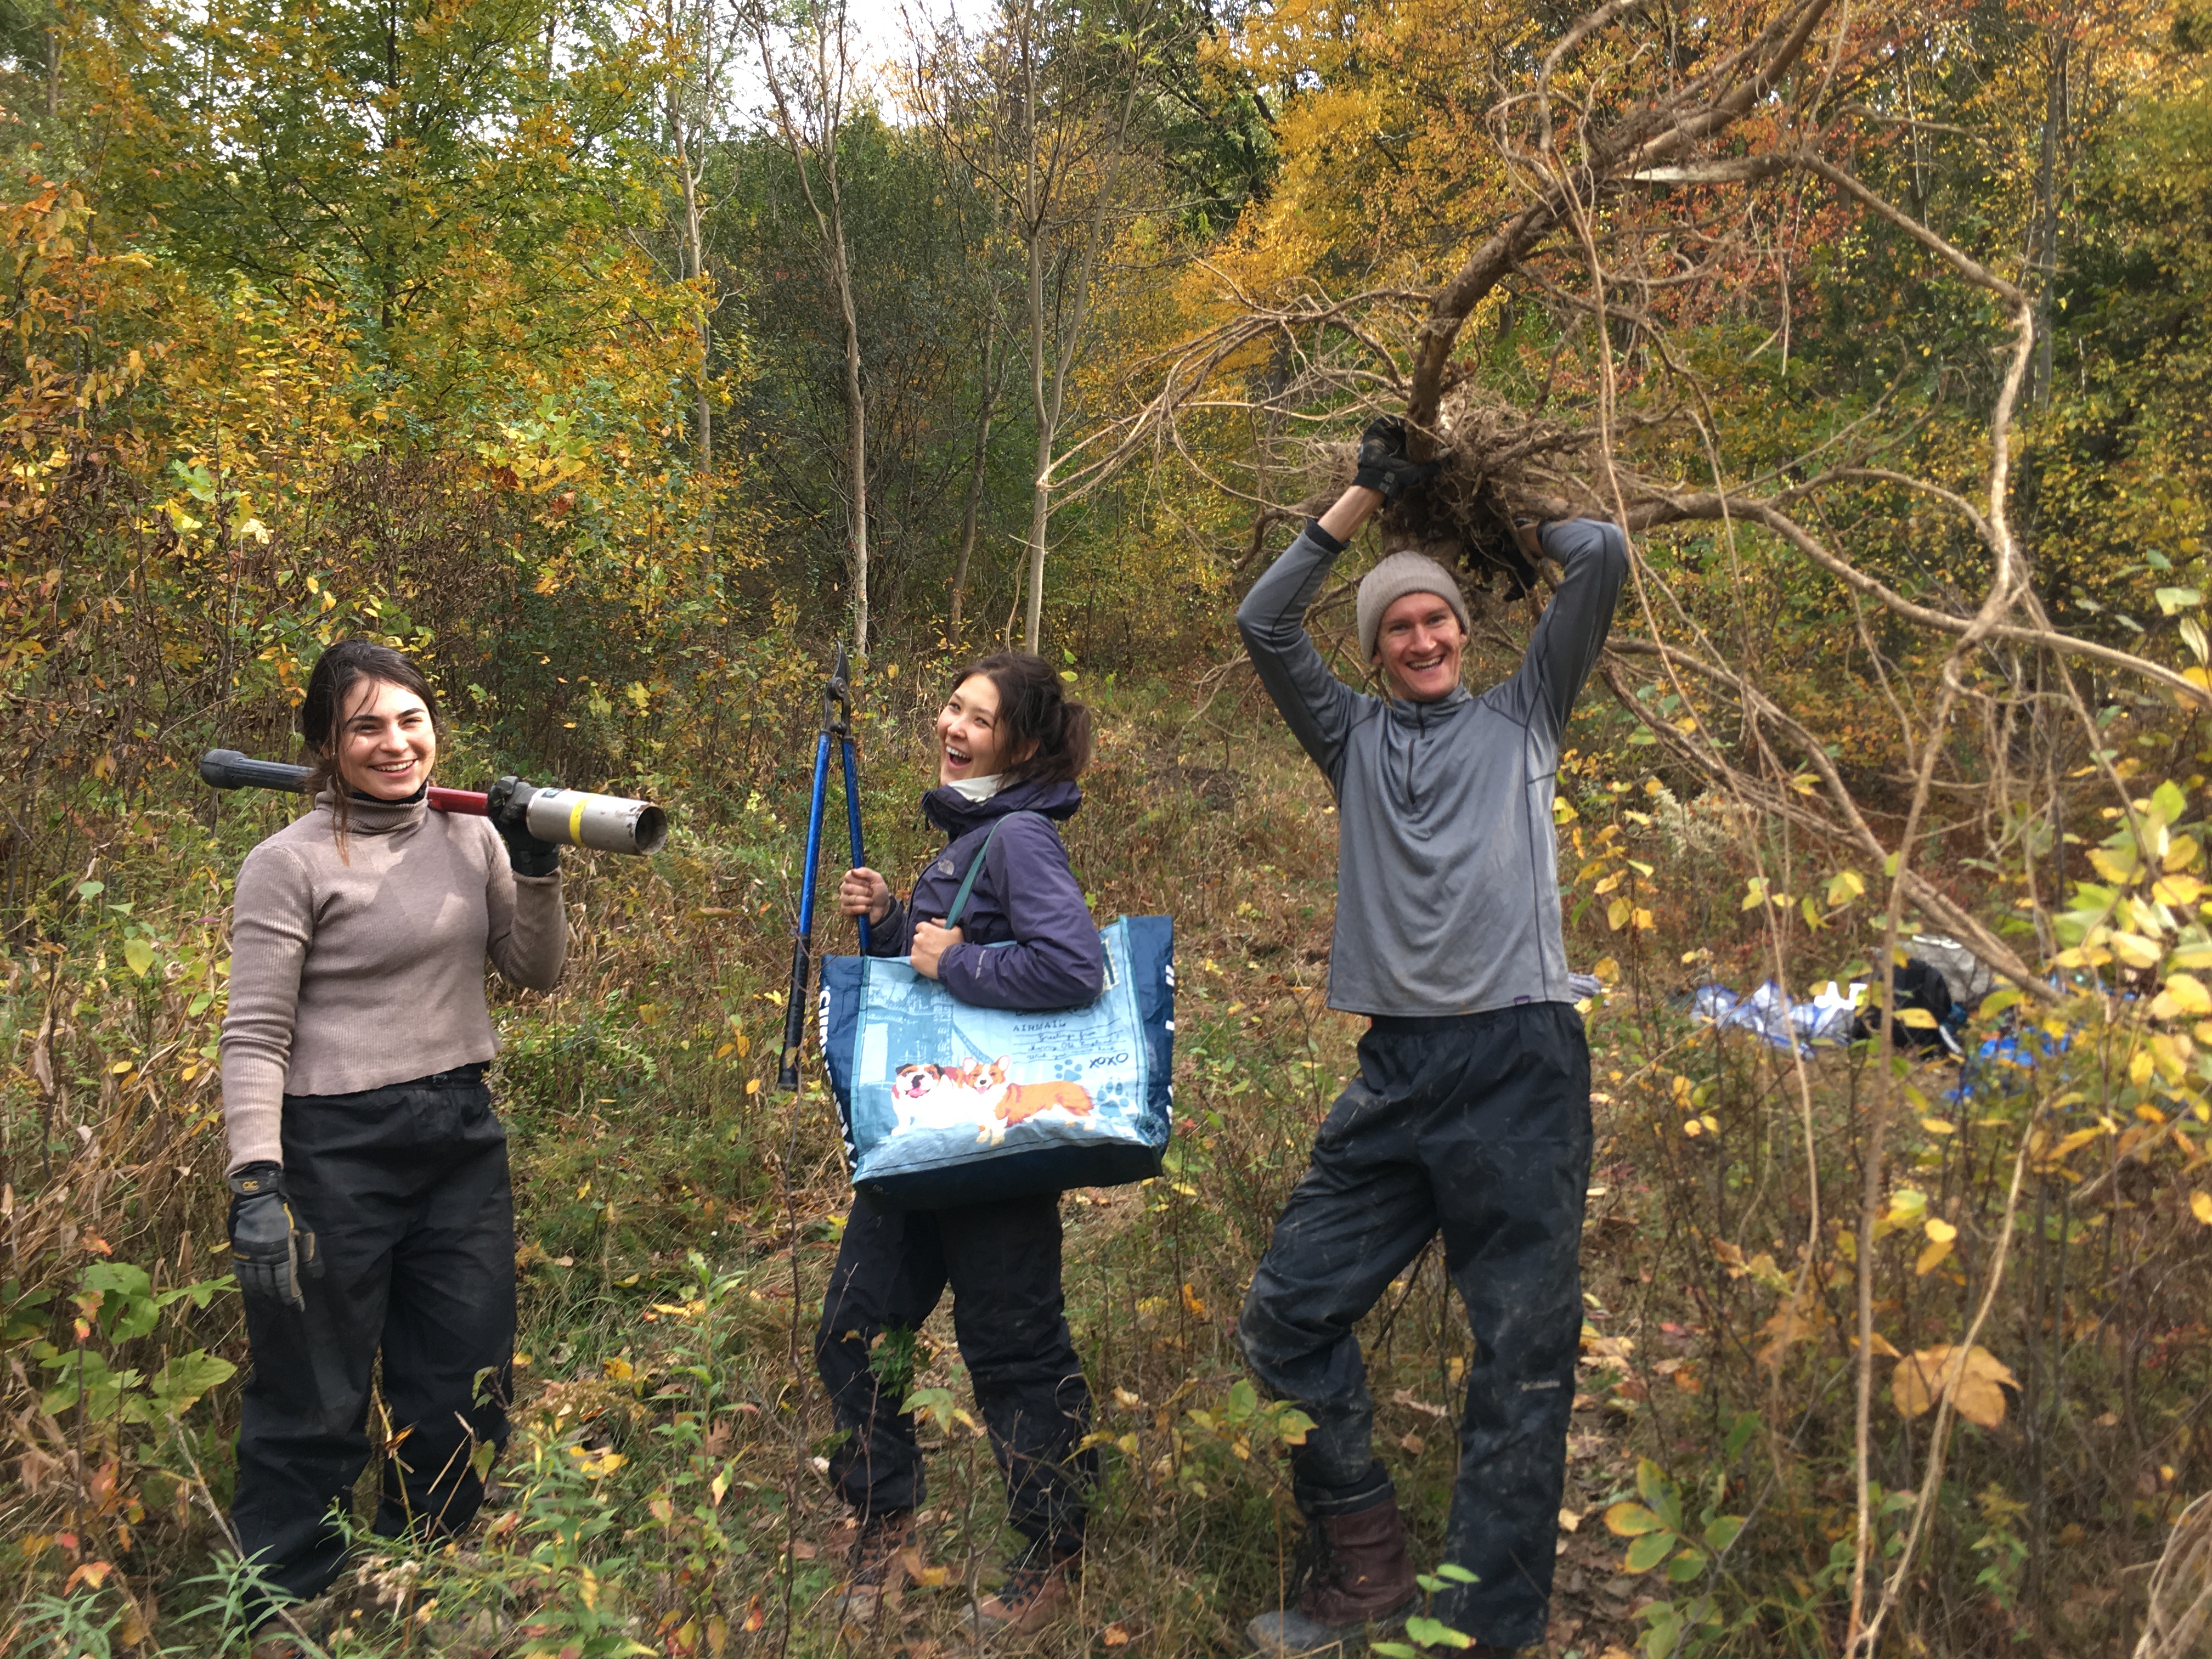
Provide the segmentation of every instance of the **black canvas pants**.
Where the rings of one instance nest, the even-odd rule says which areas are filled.
[[[325,1272],[305,1285],[305,1310],[252,1297],[245,1303],[252,1366],[244,1391],[233,1520],[242,1550],[275,1585],[303,1600],[321,1593],[344,1565],[344,1537],[330,1518],[334,1504],[345,1504],[371,1453],[368,1415],[372,1374],[381,1352],[381,1390],[392,1437],[404,1436],[385,1463],[374,1531],[380,1535],[459,1531],[475,1516],[483,1488],[469,1460],[479,1444],[504,1445],[515,1318],[513,1209],[505,1136],[477,1066],[344,1097],[285,1097],[281,1129],[287,1194],[301,1224],[316,1233]]]
[[[1064,1316],[1059,1197],[1053,1194],[936,1211],[892,1212],[857,1192],[827,1292],[815,1347],[818,1370],[847,1439],[832,1455],[830,1474],[841,1494],[863,1518],[918,1507],[927,1490],[912,1416],[902,1411],[903,1382],[884,1383],[873,1362],[879,1335],[918,1331],[950,1285],[956,1336],[1008,1492],[1010,1523],[1029,1539],[1066,1551],[1082,1542],[1086,1491],[1096,1475],[1096,1452],[1077,1450],[1089,1423],[1089,1391]]]
[[[1500,1647],[1534,1644],[1544,1638],[1582,1318],[1578,1255],[1592,1149],[1588,1048],[1579,1016],[1565,1004],[1534,1003],[1470,1016],[1434,1019],[1376,1019],[1359,1045],[1360,1070],[1322,1126],[1307,1171],[1281,1214],[1243,1312],[1239,1334],[1249,1364],[1273,1395],[1297,1401],[1317,1425],[1292,1457],[1296,1495],[1307,1515],[1353,1512],[1382,1501],[1393,1489],[1371,1453],[1372,1403],[1353,1327],[1440,1229],[1449,1271],[1465,1303],[1475,1344],[1460,1437],[1460,1462],[1444,1557],[1478,1576],[1474,1585],[1450,1585],[1436,1598],[1436,1614],[1451,1627]]]

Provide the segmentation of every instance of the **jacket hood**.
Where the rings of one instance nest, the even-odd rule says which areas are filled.
[[[1076,813],[1083,799],[1079,786],[1072,780],[1048,782],[1021,781],[1011,784],[984,802],[972,802],[948,786],[928,790],[921,798],[922,811],[928,822],[954,838],[1015,811],[1030,811],[1061,822]]]

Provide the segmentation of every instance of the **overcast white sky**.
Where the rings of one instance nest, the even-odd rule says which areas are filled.
[[[888,64],[905,60],[908,51],[902,14],[908,11],[925,18],[941,17],[955,9],[942,0],[847,0],[848,15],[859,37],[854,57],[865,82],[881,90],[881,69]],[[738,107],[750,115],[765,115],[769,102],[766,86],[760,71],[757,51],[742,52],[732,69],[731,82]],[[883,100],[885,115],[895,121],[902,117],[888,96]],[[972,2],[963,10],[976,9]]]

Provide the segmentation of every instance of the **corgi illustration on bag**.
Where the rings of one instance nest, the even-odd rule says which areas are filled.
[[[1004,1141],[1007,1128],[1058,1112],[1064,1121],[1094,1128],[1095,1102],[1082,1085],[1059,1079],[1033,1084],[1009,1083],[1006,1076],[1007,1056],[990,1061],[951,1066],[924,1063],[900,1065],[892,1079],[891,1096],[898,1116],[893,1133],[976,1127],[976,1140],[995,1145]]]

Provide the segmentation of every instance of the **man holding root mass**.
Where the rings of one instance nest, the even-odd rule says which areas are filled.
[[[1339,892],[1329,978],[1329,1006],[1370,1017],[1356,1077],[1332,1109],[1256,1273],[1239,1325],[1247,1362],[1273,1395],[1298,1402],[1317,1425],[1292,1455],[1295,1496],[1308,1521],[1316,1563],[1290,1606],[1252,1620],[1247,1634],[1263,1655],[1311,1654],[1407,1615],[1419,1600],[1393,1485],[1371,1452],[1372,1405],[1354,1326],[1438,1231],[1475,1338],[1444,1559],[1457,1569],[1432,1612],[1494,1656],[1544,1636],[1582,1316],[1577,1255],[1592,1150],[1588,1043],[1569,988],[1555,864],[1553,777],[1568,713],[1604,641],[1628,565],[1626,538],[1613,525],[1583,520],[1524,527],[1522,550],[1557,560],[1565,572],[1515,674],[1478,697],[1459,683],[1468,612],[1455,577],[1419,552],[1394,552],[1361,580],[1356,607],[1362,655],[1382,672],[1388,695],[1367,696],[1335,679],[1304,628],[1305,611],[1359,525],[1440,470],[1407,458],[1403,422],[1386,416],[1364,433],[1354,483],[1270,568],[1240,606],[1237,622],[1262,683],[1337,796],[1340,828]]]

